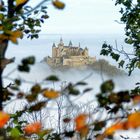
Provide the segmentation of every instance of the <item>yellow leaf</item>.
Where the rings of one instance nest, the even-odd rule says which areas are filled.
[[[16,44],[17,42],[17,38],[15,36],[11,36],[10,35],[9,40],[12,40],[10,41]]]
[[[6,32],[5,30],[5,33],[8,39],[12,41],[13,43],[17,43],[17,38],[22,38],[23,35],[21,31],[18,30],[14,31],[7,30]]]
[[[58,0],[55,0],[52,2],[55,7],[59,9],[63,9],[65,6],[66,5],[62,2]]]
[[[46,97],[50,99],[54,99],[60,96],[60,93],[58,91],[50,90],[45,90],[43,94],[45,98]]]
[[[24,35],[23,34],[22,32],[17,30],[18,31],[13,31],[13,36],[18,37],[16,38],[20,38]]]
[[[19,5],[23,4],[29,0],[16,0],[16,6],[20,6]]]

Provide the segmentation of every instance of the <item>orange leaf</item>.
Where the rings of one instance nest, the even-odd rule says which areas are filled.
[[[124,129],[124,123],[122,122],[118,122],[108,128],[106,129],[104,133],[106,134],[104,135],[112,135],[116,132],[115,131],[119,130]]]
[[[85,114],[81,114],[79,115],[75,118],[76,130],[78,131],[87,125],[86,124],[87,116],[89,115]]]
[[[86,114],[81,114],[79,115],[75,118],[76,129],[80,134],[81,138],[82,137],[88,136],[87,135],[89,131],[89,127],[87,125],[87,121],[86,123],[88,115]]]
[[[42,126],[40,122],[36,122],[26,125],[24,129],[25,133],[31,135],[29,134],[39,133],[40,131]]]
[[[60,96],[60,95],[58,91],[50,90],[45,90],[43,94],[45,98],[46,97],[50,99],[54,99]]]
[[[17,38],[13,36],[10,36],[9,39],[10,40],[14,43],[16,44],[17,42]]]
[[[86,137],[89,131],[89,127],[86,125],[79,130],[81,137]]]
[[[10,116],[6,113],[2,111],[0,111],[0,128],[3,128],[4,126],[10,118]]]
[[[128,117],[127,126],[129,128],[136,128],[140,126],[140,112],[136,112],[132,114],[131,113]]]
[[[136,104],[140,103],[140,95],[136,96],[133,98],[134,105],[135,104]]]

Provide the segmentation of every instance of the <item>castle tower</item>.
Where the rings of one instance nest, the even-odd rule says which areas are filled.
[[[61,36],[60,41],[58,45],[58,47],[64,47],[64,45],[62,37]]]
[[[89,48],[85,47],[84,52],[84,56],[86,57],[90,56],[88,54],[88,49]]]
[[[80,41],[79,43],[79,49],[81,46]]]
[[[56,47],[55,43],[54,42],[52,47]]]
[[[52,50],[52,57],[56,57],[57,53],[56,55],[56,47],[55,43],[53,43]]]

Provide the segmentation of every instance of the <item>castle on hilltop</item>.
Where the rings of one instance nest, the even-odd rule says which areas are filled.
[[[68,46],[65,46],[61,37],[59,44],[56,47],[55,43],[53,43],[52,50],[52,57],[49,56],[44,58],[44,59],[48,64],[49,65],[53,67],[59,67],[64,66],[73,67],[77,67],[86,65],[90,65],[94,63],[96,61],[96,57],[90,57],[88,53],[88,49],[86,46],[84,49],[80,47],[80,43],[79,42],[79,46],[73,46],[72,42],[70,41]]]

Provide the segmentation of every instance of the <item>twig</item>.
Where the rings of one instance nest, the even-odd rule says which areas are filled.
[[[44,0],[39,3],[33,8],[29,11],[24,13],[24,15],[27,15],[31,13],[35,10],[37,9],[46,2],[51,1],[49,0]]]

